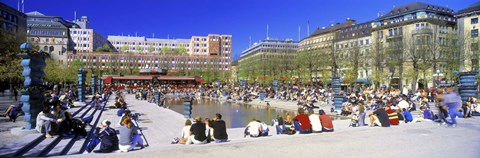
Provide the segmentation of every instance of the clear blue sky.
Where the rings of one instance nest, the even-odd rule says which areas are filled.
[[[342,22],[347,18],[352,18],[361,23],[376,18],[379,12],[386,13],[395,6],[403,5],[417,1],[448,7],[456,11],[464,8],[476,2],[475,0],[234,0],[124,0],[25,0],[25,12],[38,11],[47,15],[60,16],[68,20],[73,20],[75,11],[77,11],[77,18],[84,15],[89,17],[91,27],[104,36],[113,35],[134,35],[151,37],[154,32],[156,38],[189,38],[193,35],[206,35],[210,33],[221,34],[233,34],[233,53],[234,60],[239,58],[241,52],[249,46],[249,39],[251,35],[252,43],[266,38],[266,26],[269,25],[269,37],[278,39],[291,38],[298,41],[298,28],[301,27],[301,38],[307,37],[307,20],[310,24],[310,34],[318,27],[328,26],[333,23]],[[0,0],[13,8],[17,8],[17,0]]]

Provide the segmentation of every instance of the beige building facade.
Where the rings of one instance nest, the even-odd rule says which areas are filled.
[[[462,60],[464,61],[464,65],[467,70],[478,70],[480,66],[479,60],[480,56],[480,52],[479,47],[480,41],[478,35],[480,24],[479,26],[480,10],[480,2],[476,3],[468,7],[457,12],[455,15],[456,19],[457,17],[458,37],[460,42],[461,48],[461,52]]]

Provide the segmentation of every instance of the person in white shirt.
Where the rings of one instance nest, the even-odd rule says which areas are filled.
[[[322,128],[320,120],[319,115],[315,114],[313,110],[314,109],[310,109],[308,110],[309,114],[309,118],[312,129],[312,132],[315,133],[320,133],[322,132]]]
[[[45,137],[48,138],[52,138],[51,133],[51,124],[57,122],[54,118],[50,113],[50,111],[51,111],[49,107],[45,107],[42,112],[41,112],[37,115],[36,122],[36,130],[41,133],[45,132]]]
[[[261,125],[260,124],[256,119],[252,119],[252,121],[247,125],[245,130],[244,133],[244,138],[248,135],[250,135],[250,137],[258,137],[260,133],[261,129]]]
[[[192,124],[191,120],[186,120],[185,123],[185,127],[183,127],[181,136],[178,143],[181,144],[185,144],[188,139],[190,136],[190,129]]]
[[[406,100],[404,96],[402,96],[398,104],[398,108],[401,109],[409,109],[409,104]]]

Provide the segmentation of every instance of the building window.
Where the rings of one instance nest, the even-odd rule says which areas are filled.
[[[478,37],[478,29],[474,29],[472,30],[471,31],[471,37]]]
[[[478,22],[478,18],[472,18],[471,20],[471,24],[477,24]]]

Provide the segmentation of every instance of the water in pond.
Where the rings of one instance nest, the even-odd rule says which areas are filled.
[[[281,114],[285,117],[285,113],[287,112],[294,116],[294,112],[281,109],[268,108],[251,105],[240,103],[220,102],[222,101],[207,99],[196,99],[193,101],[192,112],[192,118],[198,115],[202,117],[202,119],[208,118],[212,119],[216,113],[222,114],[223,119],[226,123],[227,128],[237,128],[246,126],[250,121],[254,118],[258,120],[266,122],[267,124],[271,124],[271,121],[275,118],[277,114]],[[178,98],[166,98],[165,104],[171,109],[183,115],[183,100]],[[338,119],[333,117],[332,117],[332,119]]]

